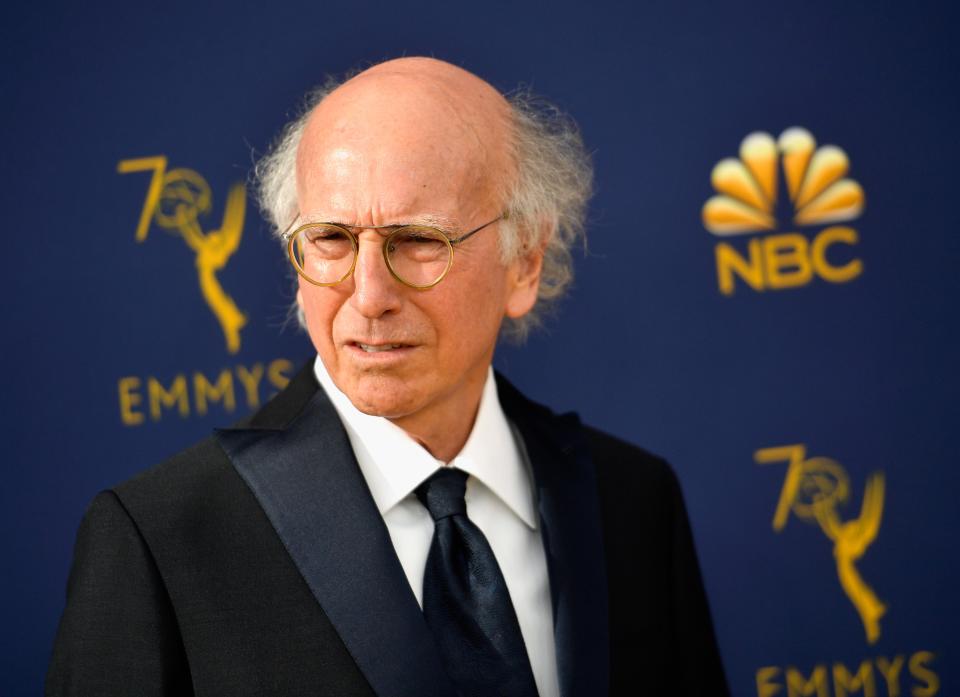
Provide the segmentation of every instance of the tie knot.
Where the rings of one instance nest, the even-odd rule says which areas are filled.
[[[448,467],[443,467],[418,486],[415,493],[420,501],[429,512],[434,521],[438,521],[444,518],[454,515],[466,515],[465,493],[467,473],[460,470]]]

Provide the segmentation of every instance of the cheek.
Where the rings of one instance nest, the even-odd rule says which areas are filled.
[[[450,346],[465,355],[484,350],[491,344],[495,342],[504,313],[505,294],[503,284],[498,276],[480,275],[473,278],[474,282],[464,283],[462,288],[454,289],[452,295],[460,300],[447,306],[442,315],[434,314],[443,325],[438,333],[448,341]]]
[[[309,335],[315,347],[322,353],[322,346],[330,345],[331,341],[333,323],[339,303],[339,299],[336,293],[329,288],[314,286],[300,278],[300,284],[297,296],[297,301],[304,314]]]

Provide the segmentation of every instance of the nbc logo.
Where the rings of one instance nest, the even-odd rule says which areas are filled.
[[[753,132],[741,142],[739,157],[722,159],[713,169],[710,182],[717,193],[705,203],[702,212],[704,227],[720,239],[715,248],[718,287],[724,295],[733,295],[738,278],[755,291],[774,290],[799,287],[810,283],[815,276],[832,283],[845,283],[862,274],[864,264],[848,250],[831,249],[838,245],[853,247],[858,243],[858,233],[852,227],[832,224],[853,220],[861,214],[865,199],[863,190],[857,182],[847,177],[850,161],[843,149],[830,145],[818,147],[812,133],[797,127],[785,130],[777,140],[765,132]],[[777,231],[778,195],[780,191],[778,160],[782,162],[783,177],[794,224],[797,228],[829,225],[812,237],[796,232],[769,234]],[[733,238],[752,235],[738,248]]]

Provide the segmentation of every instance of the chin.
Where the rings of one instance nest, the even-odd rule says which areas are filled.
[[[368,415],[389,418],[400,418],[416,411],[420,400],[418,393],[407,381],[397,378],[382,376],[361,376],[340,388],[358,410]]]

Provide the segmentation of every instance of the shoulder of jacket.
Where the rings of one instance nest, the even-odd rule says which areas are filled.
[[[575,434],[579,431],[601,480],[615,486],[618,481],[628,485],[642,484],[648,489],[663,491],[677,491],[679,487],[675,473],[666,460],[638,446],[582,423],[578,415],[574,413],[557,413],[548,407],[525,396],[501,374],[497,372],[496,377],[501,403],[507,416],[512,419],[536,424],[553,434],[565,434],[574,441],[578,439]]]
[[[604,479],[614,479],[664,490],[677,490],[679,486],[674,470],[667,460],[640,447],[590,426],[582,426],[598,476]]]
[[[210,437],[143,471],[110,489],[117,497],[133,518],[138,521],[146,518],[190,515],[190,511],[205,507],[212,501],[233,490],[242,482],[216,439]]]

